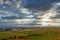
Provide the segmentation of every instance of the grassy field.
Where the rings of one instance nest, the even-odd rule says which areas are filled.
[[[22,30],[15,31],[5,32],[0,32],[0,39],[3,40],[8,40],[6,39],[10,40],[8,39],[14,40],[15,39],[20,40],[24,39],[22,40],[60,40],[60,28],[36,28],[32,29]]]
[[[59,37],[55,34],[41,34],[43,35],[32,36],[26,37],[30,39],[28,40],[57,40],[57,37]],[[60,40],[60,39],[59,38],[59,40]]]

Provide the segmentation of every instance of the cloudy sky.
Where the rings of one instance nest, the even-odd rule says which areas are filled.
[[[30,19],[28,22],[30,21],[32,22],[33,21],[37,18],[39,17],[37,16],[41,16],[45,11],[51,10],[49,9],[54,8],[54,11],[56,8],[56,12],[58,9],[58,14],[55,15],[56,18],[59,18],[60,16],[59,14],[60,12],[59,13],[60,7],[60,0],[0,0],[0,27],[3,23],[4,25],[4,22],[1,22],[1,19],[17,19],[29,18],[33,18],[33,20],[32,21]],[[24,21],[22,22],[28,23],[26,22],[25,21],[28,21],[26,20]],[[13,21],[14,22],[17,20]],[[5,22],[7,22],[6,20]],[[11,25],[13,25],[12,23]],[[10,23],[10,20],[9,21]],[[21,21],[22,20],[20,20],[20,21]],[[11,22],[12,22],[12,21],[11,20]],[[34,23],[35,23],[36,22],[34,22]],[[15,24],[15,26],[16,26],[16,25]],[[18,20],[18,21],[19,21],[19,20]]]
[[[0,0],[0,18],[9,17],[13,18],[11,19],[16,18],[23,18],[27,16],[33,16],[33,18],[38,16],[37,15],[40,15],[36,12],[40,11],[44,11],[48,10],[52,7],[52,3],[59,2],[59,0]],[[35,13],[37,13],[37,14],[36,16]]]

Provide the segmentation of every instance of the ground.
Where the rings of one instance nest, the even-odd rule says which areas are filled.
[[[6,31],[0,32],[0,39],[3,40],[60,40],[60,28],[33,28],[31,29],[22,30],[12,31]]]

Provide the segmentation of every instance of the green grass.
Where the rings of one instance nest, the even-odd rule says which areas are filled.
[[[24,37],[27,38],[30,40],[52,40],[56,38],[57,37],[59,36],[56,34],[41,34],[43,35],[31,36]]]
[[[18,39],[18,37],[22,37],[23,35],[23,38],[26,38],[30,40],[57,40],[55,39],[60,38],[60,28],[39,28],[37,29],[33,29],[30,31],[20,31],[22,30],[15,31],[5,32],[7,31],[3,32],[0,32],[0,39],[2,39],[12,37],[16,36]],[[29,30],[29,29],[28,28],[28,30]]]
[[[6,32],[0,32],[0,39],[7,38],[10,36],[8,34],[10,33]]]

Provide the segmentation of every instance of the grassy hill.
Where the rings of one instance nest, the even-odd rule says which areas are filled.
[[[15,40],[13,39],[22,40],[20,39],[27,40],[60,40],[60,28],[35,28],[31,29],[22,30],[12,31],[8,31],[10,32],[6,31],[0,32],[0,39],[3,40],[8,40],[6,39],[10,40],[8,39]]]

